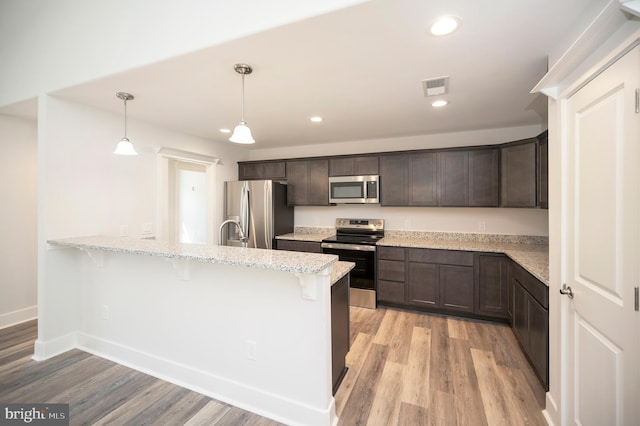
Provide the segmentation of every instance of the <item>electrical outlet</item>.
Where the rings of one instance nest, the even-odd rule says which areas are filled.
[[[109,309],[108,305],[103,305],[102,308],[101,316],[103,320],[108,320],[109,318]]]
[[[143,237],[147,237],[153,235],[153,224],[150,222],[145,222],[147,223],[142,223],[141,228],[141,234]]]
[[[411,227],[411,223],[410,219],[405,219],[404,222],[404,228],[406,229],[410,229]]]
[[[246,342],[247,348],[247,358],[251,360],[256,360],[257,358],[257,344],[256,342],[251,340],[247,340]]]
[[[481,231],[486,231],[486,222],[482,221],[479,221],[478,224],[478,230]]]

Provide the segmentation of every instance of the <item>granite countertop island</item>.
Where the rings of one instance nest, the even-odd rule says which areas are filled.
[[[348,297],[334,303],[333,293],[347,287],[343,279],[354,266],[352,262],[340,262],[335,255],[208,245],[184,244],[124,237],[88,236],[49,240],[43,252],[47,266],[45,285],[39,291],[39,335],[35,345],[34,360],[44,360],[72,349],[80,349],[194,389],[223,401],[285,423],[325,426],[337,424],[333,394],[333,360],[345,355],[333,353],[332,308],[339,305],[348,313]]]
[[[51,244],[88,250],[102,250],[114,252],[163,257],[172,259],[241,266],[297,273],[316,273],[334,264],[339,259],[335,255],[314,254],[258,249],[212,245],[188,244],[154,240],[138,239],[126,237],[89,236],[51,240],[47,242]]]
[[[172,259],[232,265],[297,273],[318,273],[331,265],[331,284],[335,284],[338,280],[347,274],[356,265],[351,262],[338,261],[336,255],[331,255],[270,250],[222,246],[187,244],[124,237],[90,236],[51,240],[47,243],[86,250],[102,250],[114,252],[163,257]]]

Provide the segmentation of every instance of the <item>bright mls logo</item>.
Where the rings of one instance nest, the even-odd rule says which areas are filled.
[[[40,426],[69,426],[69,404],[0,404],[0,425],[24,425],[26,424]]]

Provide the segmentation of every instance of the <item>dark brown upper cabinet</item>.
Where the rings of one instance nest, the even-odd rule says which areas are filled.
[[[450,151],[448,152],[442,152],[438,154],[439,160],[438,204],[441,206],[469,206],[469,151]]]
[[[548,132],[546,131],[538,136],[538,206],[545,209],[548,209]]]
[[[381,191],[382,205],[415,206],[481,206],[496,207],[499,202],[499,149],[460,150],[387,156],[381,156],[380,161]]]
[[[288,186],[287,191],[288,204],[295,206],[311,205],[320,206],[329,204],[328,167],[328,160],[324,159],[317,159],[313,160],[299,160],[286,162],[286,173]]]
[[[533,138],[506,145],[501,148],[501,206],[506,207],[537,207],[537,190],[536,186],[537,180],[537,165],[536,161],[537,155],[537,138]]]
[[[409,189],[408,193],[410,206],[438,206],[437,191],[437,172],[438,170],[437,153],[422,153],[420,154],[413,154],[409,155]]]
[[[264,161],[262,162],[238,162],[238,172],[239,180],[258,180],[281,179],[286,179],[286,169],[284,161]]]
[[[329,176],[349,176],[372,175],[378,175],[379,171],[378,156],[351,156],[347,157],[343,157],[331,158],[329,161]]]
[[[474,207],[495,207],[499,206],[500,165],[499,160],[500,151],[497,147],[492,149],[474,150],[469,152],[469,206]]]
[[[437,153],[417,153],[411,154],[380,156],[380,182],[381,204],[385,206],[437,206]]]
[[[409,175],[408,169],[409,159],[409,155],[389,155],[380,157],[380,197],[381,205],[386,206],[404,206],[408,205],[409,199],[408,195]]]
[[[431,150],[423,150],[297,159],[238,162],[239,180],[274,179],[288,179],[289,205],[328,205],[328,176],[380,175],[380,205],[385,206],[412,206],[507,207],[548,208],[548,150],[547,131],[537,137],[499,145]]]

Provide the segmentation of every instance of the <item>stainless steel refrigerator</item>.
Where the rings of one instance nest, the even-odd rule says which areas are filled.
[[[256,181],[231,181],[225,182],[225,191],[224,220],[233,220],[238,222],[244,234],[248,239],[246,247],[270,249],[274,248],[274,240],[275,236],[293,232],[294,212],[293,206],[287,206],[287,185],[281,182],[266,180]],[[233,223],[229,223],[222,230],[222,239],[221,244],[231,246],[242,246],[239,229]]]

